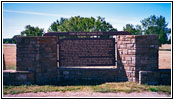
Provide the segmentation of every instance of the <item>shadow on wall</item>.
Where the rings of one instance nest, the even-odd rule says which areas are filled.
[[[57,68],[57,81],[55,85],[94,85],[101,84],[107,82],[123,82],[128,81],[128,77],[127,77],[125,69],[122,62],[121,63],[121,58],[119,53],[117,49],[117,58],[118,62],[117,67],[116,69],[112,69],[98,68],[89,68],[91,69],[85,68]]]
[[[120,81],[123,82],[128,81],[128,77],[127,77],[125,69],[123,64],[122,61],[118,48],[117,51],[117,64],[118,76],[118,80],[116,81]]]
[[[102,84],[108,82],[123,82],[128,81],[128,77],[127,77],[125,69],[122,62],[121,63],[121,58],[119,53],[117,49],[117,68],[115,69],[98,69],[92,68],[88,69],[84,68],[57,68],[58,73],[57,76],[57,82],[51,85],[65,86],[68,85],[68,86],[81,85],[97,85]]]

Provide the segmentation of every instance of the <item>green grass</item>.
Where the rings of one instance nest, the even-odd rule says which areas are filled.
[[[171,90],[170,92],[171,88],[170,86],[149,86],[149,90],[153,91],[154,92],[164,92],[170,94],[171,94]]]
[[[40,92],[54,92],[59,91],[63,92],[70,91],[83,91],[100,92],[104,93],[111,92],[115,92],[113,93],[120,92],[124,92],[128,93],[133,92],[141,92],[145,91],[160,92],[166,93],[170,94],[171,92],[171,86],[160,86],[145,85],[141,85],[137,83],[129,82],[109,82],[111,83],[106,83],[98,85],[87,85],[69,86],[60,86],[46,85],[42,86],[34,85],[30,85],[12,86],[3,86],[3,93],[6,94],[11,94],[26,93],[31,92],[35,93]]]
[[[16,68],[16,66],[10,65],[11,66],[6,66],[6,70],[15,70]]]

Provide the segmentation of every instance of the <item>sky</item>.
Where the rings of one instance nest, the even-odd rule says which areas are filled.
[[[53,2],[55,3],[3,3],[3,34],[3,38],[11,38],[15,35],[19,35],[21,32],[25,30],[25,26],[28,25],[34,26],[34,27],[38,26],[39,28],[43,28],[46,33],[51,24],[52,23],[58,19],[62,18],[60,17],[69,18],[75,16],[88,17],[92,17],[97,18],[97,16],[99,16],[104,17],[106,21],[113,25],[113,27],[118,29],[118,31],[122,31],[124,26],[128,24],[138,25],[137,24],[141,25],[140,21],[151,16],[152,15],[160,16],[160,15],[166,18],[166,22],[168,23],[168,27],[171,28],[171,3],[115,3],[63,3],[57,3]]]

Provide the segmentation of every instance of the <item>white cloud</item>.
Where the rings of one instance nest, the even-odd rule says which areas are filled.
[[[48,16],[57,17],[72,17],[70,15],[66,15],[56,14],[45,13],[37,12],[26,11],[22,11],[8,10],[3,10],[4,12],[13,13],[27,14],[34,15]]]

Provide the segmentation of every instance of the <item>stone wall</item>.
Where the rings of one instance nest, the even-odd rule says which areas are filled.
[[[34,73],[27,71],[23,71],[9,70],[4,70],[3,73],[3,84],[6,85],[13,85],[28,84],[33,84],[35,82]]]
[[[114,39],[78,39],[80,40],[74,39],[65,40],[67,41],[62,40],[58,41],[57,37],[17,37],[17,71],[28,71],[34,73],[35,83],[40,84],[45,84],[52,83],[58,81],[65,80],[91,80],[114,81],[125,81],[138,82],[140,78],[145,77],[143,76],[148,74],[139,74],[140,71],[158,71],[158,37],[155,35],[142,36],[136,35],[117,35],[116,38],[116,46]],[[112,61],[114,57],[117,61],[117,67],[112,69],[82,68],[69,68],[57,67],[58,60],[65,59],[61,56],[67,57],[71,57],[66,61],[76,60],[80,60],[81,56],[86,57],[94,57],[96,54],[97,59],[101,59],[103,57],[111,57]],[[91,53],[88,54],[83,47],[86,48],[84,45],[90,45]],[[169,74],[160,74],[160,77],[167,78]],[[71,66],[71,64],[65,65],[67,64],[59,64],[62,66]],[[169,80],[163,80],[159,83],[163,83]],[[84,65],[89,66],[90,64],[85,63]],[[77,56],[77,59],[72,57]],[[62,58],[57,60],[57,57]],[[99,44],[95,46],[92,44]],[[110,42],[104,42],[108,40]],[[61,44],[58,47],[57,44]],[[157,79],[158,81],[158,77],[154,77]],[[142,83],[144,82],[141,78]],[[95,54],[90,54],[94,52]],[[88,41],[92,40],[92,42]],[[159,72],[162,73],[164,72]]]
[[[115,69],[111,69],[105,68],[107,69],[103,68],[104,69],[100,68],[58,68],[57,71],[58,71],[57,76],[57,80],[60,81],[79,81],[79,82],[84,80],[85,82],[85,80],[88,81],[104,81],[102,82],[106,81],[104,82],[114,81],[118,81],[118,76],[119,76],[117,71],[119,70]]]
[[[158,36],[156,35],[146,35],[142,36],[136,36],[136,78],[138,81],[139,77],[139,71],[157,71],[159,66],[158,65],[158,53],[159,49],[158,44]]]
[[[36,83],[40,84],[44,83],[48,83],[53,81],[56,79],[56,75],[57,71],[56,72],[57,62],[57,38],[55,37],[18,37],[17,40],[17,71],[28,71],[33,72],[35,73]]]
[[[158,36],[154,35],[146,35],[142,36],[136,35],[119,35],[116,37],[117,41],[117,48],[118,54],[117,58],[118,60],[117,67],[120,68],[120,73],[124,75],[121,76],[125,76],[125,81],[127,77],[128,82],[129,81],[138,82],[139,80],[139,71],[153,71],[158,69]]]

